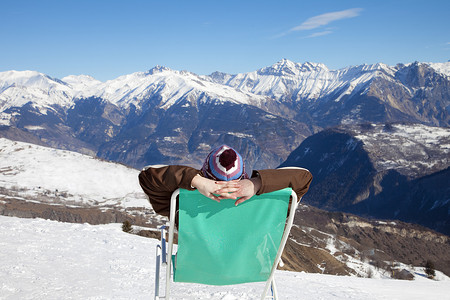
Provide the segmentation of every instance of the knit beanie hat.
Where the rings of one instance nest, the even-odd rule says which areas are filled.
[[[205,161],[202,168],[202,172],[205,177],[213,180],[228,181],[238,179],[244,179],[249,177],[245,172],[245,167],[241,155],[232,148],[226,145],[223,145],[210,152]]]

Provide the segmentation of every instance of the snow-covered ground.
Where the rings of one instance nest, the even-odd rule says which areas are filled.
[[[154,261],[156,240],[125,233],[121,231],[121,224],[95,225],[64,223],[40,219],[24,219],[0,216],[0,299],[152,299],[154,291]],[[414,281],[406,281],[387,279],[373,279],[277,271],[276,275],[279,292],[281,299],[406,299],[450,299],[450,280],[436,281],[417,276]],[[219,287],[177,283],[173,285],[173,299],[258,299],[264,284],[258,283]]]
[[[74,152],[46,147],[0,138],[0,187],[6,189],[11,196],[18,196],[26,201],[41,202],[48,202],[52,200],[54,204],[60,204],[76,206],[115,206],[124,208],[129,207],[146,207],[150,210],[150,206],[138,183],[138,177],[139,171],[117,163],[103,161],[92,157]]]

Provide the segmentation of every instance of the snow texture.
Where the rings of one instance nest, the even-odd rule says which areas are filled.
[[[0,216],[0,299],[152,299],[154,294],[154,263],[156,240],[125,233],[121,231],[121,224],[96,225],[64,223],[40,219],[24,219]],[[280,299],[356,299],[360,300],[393,299],[403,300],[424,299],[450,299],[450,281],[435,281],[419,276],[413,281],[406,281],[387,279],[377,279],[277,271],[276,276]],[[263,283],[256,283],[217,287],[193,284],[176,283],[172,285],[173,299],[211,299],[234,300],[258,299],[263,288]]]
[[[411,178],[427,175],[450,166],[450,128],[432,127],[419,124],[410,125],[404,124],[393,124],[388,126],[384,125],[371,124],[371,130],[358,130],[354,129],[355,137],[362,142],[375,163],[375,167],[379,172],[391,169],[397,170],[398,172]]]
[[[430,67],[434,69],[438,72],[442,74],[448,76],[446,77],[450,77],[450,61],[442,63],[427,63]]]
[[[38,201],[38,199],[54,199],[55,203],[58,199],[66,205],[79,206],[105,206],[110,205],[124,208],[129,207],[146,207],[150,209],[150,205],[140,187],[138,181],[138,170],[130,168],[120,164],[104,161],[74,152],[44,147],[26,143],[0,138],[0,186],[12,193],[16,193],[26,201]]]

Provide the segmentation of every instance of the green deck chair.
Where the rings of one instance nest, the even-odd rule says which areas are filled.
[[[237,206],[233,205],[236,200],[228,199],[223,200],[219,203],[202,195],[197,191],[191,191],[179,189],[174,192],[171,199],[171,207],[167,256],[165,252],[164,229],[161,236],[161,246],[157,246],[157,259],[155,283],[155,299],[169,299],[172,272],[174,282],[187,282],[211,285],[228,285],[252,282],[267,282],[260,299],[272,298],[278,299],[274,278],[274,273],[279,262],[291,228],[298,203],[296,194],[289,188],[253,197]],[[173,241],[177,198],[179,201],[178,250],[177,254],[173,256]],[[159,297],[159,283],[160,259],[166,267],[166,276],[165,297]],[[288,215],[289,200],[292,196],[292,204]],[[273,292],[267,297],[270,288]]]

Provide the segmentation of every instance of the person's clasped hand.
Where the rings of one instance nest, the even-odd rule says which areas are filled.
[[[261,185],[259,177],[248,179],[237,180],[229,181],[217,181],[205,178],[201,176],[195,176],[191,183],[192,187],[196,188],[201,194],[215,201],[219,202],[223,199],[236,199],[235,206],[249,199],[255,195],[258,191]]]
[[[191,186],[195,188],[203,195],[209,198],[218,202],[220,202],[221,199],[225,199],[230,197],[226,197],[226,192],[220,192],[226,185],[227,181],[217,181],[213,180],[200,176],[196,176],[192,179]]]
[[[235,203],[236,206],[241,203],[249,199],[255,195],[259,190],[261,186],[261,182],[258,176],[255,178],[238,180],[228,181],[224,184],[220,190],[217,190],[217,193],[221,195],[218,199],[238,199]]]

